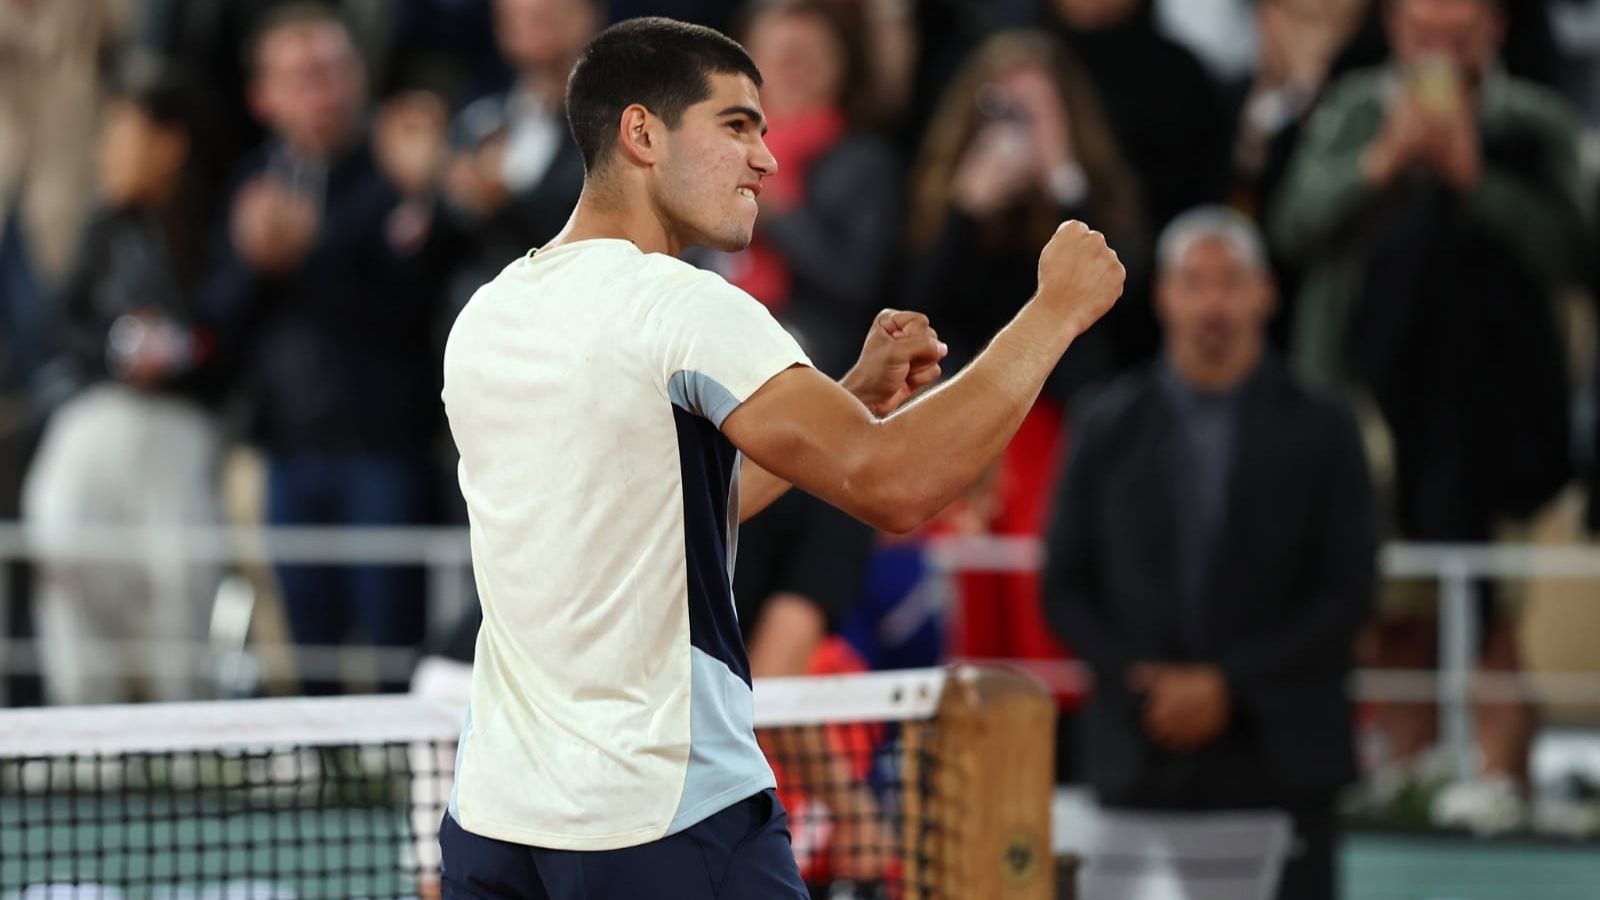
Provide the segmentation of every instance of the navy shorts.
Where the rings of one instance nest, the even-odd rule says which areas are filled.
[[[537,848],[476,835],[463,830],[447,813],[441,825],[442,900],[712,900],[808,900],[791,847],[786,814],[773,791],[767,790],[752,796],[680,832],[643,845],[607,851],[574,851]]]

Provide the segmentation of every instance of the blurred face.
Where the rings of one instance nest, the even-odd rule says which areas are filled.
[[[1054,0],[1057,15],[1069,26],[1075,29],[1088,30],[1115,25],[1129,18],[1139,7],[1143,0]]]
[[[1296,53],[1303,53],[1301,36],[1314,31],[1324,34],[1331,50],[1337,50],[1359,26],[1371,0],[1263,0],[1256,4],[1257,27],[1261,40],[1259,51],[1261,69],[1279,73],[1296,61],[1289,57]]]
[[[755,20],[747,39],[747,49],[765,79],[760,93],[766,109],[773,116],[783,116],[832,107],[838,103],[845,74],[844,52],[827,23],[810,14],[777,12],[760,16]]]
[[[136,104],[118,100],[108,108],[98,155],[98,175],[103,199],[110,207],[123,208],[156,202],[167,193],[175,182],[187,155],[187,136],[181,128],[161,128]]]
[[[1065,105],[1053,73],[1046,69],[1031,63],[1013,68],[997,77],[993,83],[998,90],[992,100],[1023,114],[1030,126],[1064,128],[1064,113]]]
[[[1263,342],[1265,329],[1276,299],[1268,275],[1237,252],[1230,243],[1218,237],[1204,237],[1191,244],[1177,261],[1163,270],[1157,288],[1157,302],[1171,356],[1182,367],[1185,363],[1218,366],[1256,352]]]
[[[711,97],[686,109],[676,129],[668,131],[655,167],[654,201],[684,245],[701,245],[728,252],[739,251],[750,243],[758,210],[756,198],[761,189],[761,179],[777,171],[777,164],[763,141],[765,120],[755,84],[745,75],[711,74]]]
[[[259,47],[251,93],[252,107],[263,122],[303,152],[325,154],[337,148],[355,128],[361,109],[365,87],[363,74],[347,33],[337,24],[288,26],[267,35]]]
[[[1487,69],[1496,58],[1502,34],[1502,16],[1485,0],[1395,0],[1388,19],[1390,36],[1396,58],[1405,65],[1433,57],[1447,57],[1468,72],[1480,73]]]
[[[496,35],[504,56],[519,71],[535,70],[556,65],[570,65],[593,35],[598,25],[596,10],[590,0],[495,0]]]

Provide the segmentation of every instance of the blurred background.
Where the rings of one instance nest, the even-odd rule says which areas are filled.
[[[796,491],[743,529],[735,587],[755,675],[764,677],[1005,660],[1047,682],[1060,704],[1058,825],[1069,833],[1079,809],[1285,811],[1298,836],[1280,897],[1576,898],[1600,884],[1600,494],[1596,494],[1596,175],[1600,173],[1600,2],[1586,0],[433,0],[0,0],[0,705],[30,706],[405,690],[424,654],[469,660],[478,621],[455,460],[438,397],[442,341],[473,289],[563,226],[584,177],[561,110],[566,75],[586,40],[612,20],[656,13],[714,26],[740,39],[763,72],[769,144],[779,160],[750,249],[693,256],[766,304],[830,376],[846,372],[877,309],[924,310],[962,365],[1032,294],[1038,251],[1063,218],[1101,229],[1129,267],[1125,299],[1068,351],[1005,457],[983,482],[916,535],[883,536]]]

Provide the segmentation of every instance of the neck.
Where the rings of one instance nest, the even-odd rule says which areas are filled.
[[[283,142],[292,155],[308,161],[330,161],[354,140],[357,132],[355,126],[348,126],[339,134],[327,140],[313,135],[297,135],[282,133]]]
[[[1173,366],[1183,380],[1197,390],[1208,393],[1226,393],[1240,385],[1259,365],[1264,355],[1264,345],[1260,339],[1253,338],[1232,352],[1218,357],[1206,357],[1194,352],[1186,352],[1178,346],[1169,345],[1168,356]]]
[[[157,179],[134,197],[130,206],[144,212],[153,214],[158,213],[168,206],[176,192],[175,182],[171,179]]]
[[[677,257],[683,250],[683,241],[669,229],[654,204],[644,197],[635,202],[623,191],[596,184],[591,180],[586,182],[574,211],[563,229],[546,244],[546,248],[588,240],[605,238],[626,240],[634,244],[644,253],[661,253]]]

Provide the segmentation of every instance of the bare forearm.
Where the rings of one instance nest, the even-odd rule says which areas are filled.
[[[996,459],[1016,431],[1067,345],[1108,310],[1122,291],[1125,271],[1102,237],[1077,221],[1061,225],[1040,256],[1039,292],[971,365],[947,384],[883,419],[856,398],[809,367],[795,367],[772,378],[725,419],[722,432],[742,451],[768,469],[865,522],[884,530],[907,533],[927,521],[976,479]],[[883,405],[892,408],[938,375],[937,364],[900,360],[898,372],[909,372]],[[894,346],[900,338],[879,337],[897,329],[874,329],[869,340]],[[923,322],[923,341],[933,339]]]
[[[740,463],[739,504],[739,517],[742,524],[769,506],[790,489],[790,483],[746,457]]]
[[[901,401],[898,390],[894,395],[885,396],[882,383],[885,361],[881,356],[872,354],[870,335],[869,342],[857,364],[837,383],[858,400],[876,417],[888,415]],[[740,489],[740,523],[747,521],[777,500],[792,486],[791,482],[763,467],[746,457],[741,466]],[[925,382],[915,373],[908,373],[905,381],[907,392],[913,387],[912,380],[919,386]],[[932,371],[937,375],[937,360]]]
[[[1078,330],[1064,325],[1058,316],[1032,301],[998,334],[983,353],[954,378],[881,422],[879,443],[887,452],[874,453],[863,479],[895,493],[919,521],[930,518],[972,484],[1004,450],[1039,395],[1045,381]]]

